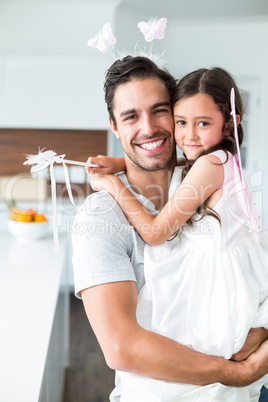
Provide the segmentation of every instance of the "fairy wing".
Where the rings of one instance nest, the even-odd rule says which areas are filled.
[[[249,190],[247,186],[244,178],[241,174],[241,169],[240,167],[238,155],[233,156],[234,183],[235,181],[235,193],[230,195],[229,203],[230,211],[235,220],[238,220],[243,226],[244,222],[243,217],[246,218],[247,223],[250,230],[257,244],[259,244],[260,230],[260,225],[258,215],[254,204]],[[232,208],[232,204],[234,200],[233,195],[235,196],[237,201],[240,208],[241,214],[236,212],[235,214]]]
[[[260,232],[260,225],[259,220],[256,209],[245,181],[243,173],[240,150],[236,118],[235,97],[235,93],[234,88],[232,88],[230,97],[231,109],[231,114],[233,119],[234,127],[234,135],[236,143],[237,151],[234,160],[234,169],[237,191],[237,198],[240,204],[242,210],[246,218],[250,229],[257,244],[259,244]]]

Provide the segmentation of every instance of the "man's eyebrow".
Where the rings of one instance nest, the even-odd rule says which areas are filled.
[[[120,113],[120,117],[122,117],[126,116],[130,114],[134,114],[138,112],[138,110],[136,109],[130,109],[128,110],[123,111]]]
[[[171,106],[170,102],[166,101],[162,101],[164,102],[159,102],[155,104],[151,107],[152,110],[157,108],[160,107],[166,106],[167,107],[171,107]]]
[[[163,107],[163,106],[167,107],[171,107],[171,106],[170,102],[164,101],[166,102],[159,102],[151,106],[151,110],[153,110],[159,107]],[[125,110],[120,113],[120,117],[124,117],[130,114],[134,114],[139,112],[139,109],[133,108],[134,109]]]

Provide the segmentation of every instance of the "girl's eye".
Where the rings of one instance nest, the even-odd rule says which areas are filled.
[[[202,121],[197,124],[202,127],[207,127],[205,126],[209,125],[209,123],[204,121]]]
[[[180,126],[185,126],[186,124],[187,123],[183,120],[180,120],[176,121],[176,124]]]

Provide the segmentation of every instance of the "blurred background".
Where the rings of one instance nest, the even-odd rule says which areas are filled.
[[[178,79],[190,71],[203,67],[219,66],[229,71],[237,82],[246,103],[245,136],[242,152],[245,173],[263,225],[268,226],[268,160],[267,156],[268,142],[267,116],[268,112],[268,0],[169,0],[163,1],[145,0],[0,0],[0,235],[6,236],[6,221],[9,208],[14,204],[21,209],[36,208],[50,220],[52,216],[49,179],[45,173],[36,179],[29,175],[29,168],[22,166],[26,154],[37,153],[38,147],[52,149],[70,159],[85,161],[89,155],[106,154],[113,156],[122,156],[121,145],[110,130],[103,91],[104,74],[119,52],[133,54],[136,46],[145,51],[162,55],[163,65]],[[85,396],[86,391],[69,391],[77,397],[68,401],[104,401],[112,387],[113,374],[105,371],[105,362],[101,361],[98,372],[91,367],[95,387],[94,396]],[[75,211],[67,198],[65,181],[62,169],[58,166],[56,173],[60,233],[69,233]],[[152,17],[168,19],[165,37],[162,41],[154,41],[152,50],[137,27],[138,22],[145,21]],[[102,53],[87,46],[88,39],[94,37],[108,21],[111,25],[117,41],[114,52]],[[69,169],[75,199],[79,205],[91,190],[83,168],[74,167]],[[19,264],[11,255],[19,252],[12,243],[12,251],[3,240],[1,246],[10,252],[7,256],[0,254],[0,267],[10,263],[13,268]],[[41,375],[39,401],[57,402],[61,399],[50,399],[45,377]],[[72,292],[73,281],[71,266],[64,264],[69,269],[64,281],[67,286],[67,292]],[[67,239],[61,249],[63,261],[70,261],[71,249]],[[83,361],[76,371],[80,376],[80,390],[84,388],[88,374],[82,374]],[[79,306],[71,304],[71,317],[75,320],[83,305],[79,301]],[[85,323],[85,340],[88,336],[88,325],[83,316],[80,321]],[[85,353],[76,350],[72,355],[74,360]],[[93,355],[98,348],[93,340],[91,346]],[[75,332],[75,344],[83,344]],[[105,381],[108,386],[106,391],[100,391]],[[53,319],[57,302],[57,297],[52,311]],[[70,318],[67,302],[65,315]],[[103,381],[100,372],[107,376]]]

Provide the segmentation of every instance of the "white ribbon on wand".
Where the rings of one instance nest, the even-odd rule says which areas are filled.
[[[49,167],[51,183],[52,210],[53,212],[53,224],[54,246],[55,252],[59,251],[58,229],[57,222],[56,192],[56,181],[54,167],[54,163],[62,164],[63,166],[66,186],[69,198],[73,205],[77,209],[73,198],[69,176],[68,171],[66,164],[71,164],[80,166],[99,167],[99,165],[64,159],[65,154],[61,155],[57,155],[54,151],[47,151],[39,150],[39,153],[36,155],[26,155],[27,160],[23,164],[32,166],[30,171],[33,173],[44,169]]]

